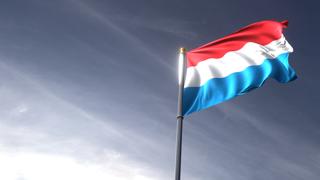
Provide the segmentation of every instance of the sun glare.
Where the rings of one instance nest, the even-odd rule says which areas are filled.
[[[121,165],[113,164],[105,166],[100,164],[88,163],[76,160],[70,157],[46,154],[30,153],[6,153],[0,152],[0,167],[1,171],[0,175],[0,179],[7,180],[58,180],[73,180],[71,179],[78,180],[152,180],[152,178],[147,177],[143,175],[137,169],[130,167],[126,165]]]

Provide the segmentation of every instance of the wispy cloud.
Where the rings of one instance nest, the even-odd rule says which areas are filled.
[[[70,179],[85,180],[89,179],[102,180],[108,179],[117,180],[126,180],[130,179],[135,180],[156,180],[160,178],[151,177],[151,173],[146,175],[145,168],[128,162],[124,160],[117,154],[108,153],[108,158],[104,158],[106,163],[99,163],[87,161],[81,161],[71,156],[33,152],[13,152],[10,148],[7,152],[2,149],[0,151],[0,168],[5,170],[0,175],[0,179],[13,180],[21,179],[30,180],[41,180],[45,179],[49,180],[64,179]]]
[[[110,15],[109,18],[113,21],[123,24],[127,26],[136,27],[152,30],[154,31],[166,33],[180,38],[184,38],[190,40],[190,39],[194,39],[198,37],[198,34],[191,30],[191,25],[198,25],[201,23],[196,23],[184,20],[172,18],[152,18],[144,16],[136,16],[138,15],[133,16],[128,14],[117,14],[113,15]]]
[[[91,7],[89,3],[78,1],[71,1],[81,9],[81,13],[82,12],[86,14],[90,16],[89,17],[93,18],[110,30],[111,28],[114,32],[114,34],[118,34],[122,36],[126,39],[127,43],[129,42],[132,43],[132,47],[136,49],[140,50],[146,54],[154,60],[163,66],[173,71],[174,70],[172,66],[168,63],[159,57],[160,57],[156,52],[151,49],[137,37],[132,34],[111,21],[110,19]]]
[[[17,70],[13,67],[3,62],[0,62],[1,73],[6,75],[1,77],[2,85],[0,89],[1,93],[0,99],[2,103],[1,108],[0,133],[0,157],[1,161],[0,166],[8,169],[7,174],[1,173],[0,179],[12,179],[22,178],[35,180],[52,178],[55,179],[88,179],[88,175],[94,177],[93,179],[163,179],[163,172],[158,172],[143,161],[138,161],[130,156],[135,152],[130,152],[135,145],[127,141],[127,137],[135,141],[150,147],[156,145],[155,149],[160,148],[156,144],[141,136],[133,133],[122,127],[115,126],[109,121],[101,120],[90,113],[63,99],[51,92],[35,80],[30,78],[27,74]],[[128,149],[118,148],[128,145]],[[8,82],[6,79],[12,79]]]

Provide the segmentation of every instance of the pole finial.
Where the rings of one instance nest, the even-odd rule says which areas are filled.
[[[186,49],[183,47],[180,48],[180,53],[182,53],[182,54],[186,52]]]

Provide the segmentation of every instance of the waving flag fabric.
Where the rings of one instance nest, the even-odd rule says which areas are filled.
[[[262,86],[266,79],[270,77],[275,79],[281,83],[285,83],[294,80],[296,76],[295,72],[288,62],[289,53],[293,52],[293,48],[286,40],[282,32],[288,25],[287,21],[280,22],[272,21],[261,21],[247,26],[232,34],[187,52],[187,67],[183,99],[183,114],[187,115],[193,112],[199,111],[237,96],[246,93],[251,90]]]

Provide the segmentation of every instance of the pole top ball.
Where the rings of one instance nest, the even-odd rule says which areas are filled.
[[[186,51],[186,49],[182,47],[180,49],[180,53],[185,53]]]

